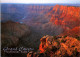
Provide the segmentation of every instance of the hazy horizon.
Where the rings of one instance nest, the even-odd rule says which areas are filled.
[[[80,4],[80,0],[1,0],[1,3],[17,3],[30,4],[40,4],[53,3],[62,3],[75,4]]]

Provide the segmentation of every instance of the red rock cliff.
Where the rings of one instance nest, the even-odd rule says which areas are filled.
[[[64,27],[73,28],[77,26],[79,26],[80,20],[80,7],[69,6],[57,5],[53,7],[53,8],[49,14],[51,17],[50,22],[51,22],[56,25],[60,25]]]
[[[40,53],[47,53],[50,57],[56,56],[56,57],[75,56],[76,57],[76,56],[80,56],[79,52],[80,52],[80,40],[77,40],[76,38],[70,37],[69,36],[63,37],[60,38],[55,36],[54,38],[53,36],[44,36],[43,38],[41,38],[41,43],[39,47]],[[76,53],[75,53],[76,52]],[[76,54],[76,55],[75,54]]]
[[[28,53],[27,57],[31,56],[32,57],[79,57],[80,55],[80,40],[77,39],[79,38],[75,38],[67,36],[61,36],[63,37],[57,36],[51,36],[47,35],[43,37],[39,40],[41,41],[39,48],[40,52],[32,52]],[[29,54],[30,54],[30,55],[29,56]]]

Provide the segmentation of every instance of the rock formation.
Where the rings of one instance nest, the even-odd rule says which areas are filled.
[[[18,45],[21,37],[22,39],[22,36],[26,35],[27,37],[30,33],[29,27],[23,24],[18,23],[10,21],[8,21],[4,23],[1,23],[1,46],[2,48],[7,47],[12,47],[10,46],[14,47],[12,46],[17,46],[17,43]]]
[[[80,40],[77,39],[72,37],[66,36],[61,36],[63,37],[57,36],[51,36],[47,35],[43,37],[39,40],[41,41],[39,48],[40,52],[38,53],[36,52],[37,54],[38,55],[33,57],[79,57],[80,55]],[[33,54],[34,56],[34,51]],[[27,55],[27,57],[28,57],[28,56]]]

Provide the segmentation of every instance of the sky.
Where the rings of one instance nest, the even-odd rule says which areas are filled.
[[[67,3],[76,4],[80,4],[80,0],[1,0],[1,3]]]

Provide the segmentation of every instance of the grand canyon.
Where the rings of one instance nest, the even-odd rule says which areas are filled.
[[[79,5],[69,4],[2,4],[1,7],[1,53],[2,57],[80,57],[80,7]],[[27,53],[5,53],[2,49],[6,47],[8,47],[12,48],[17,47],[34,48],[34,50]]]

